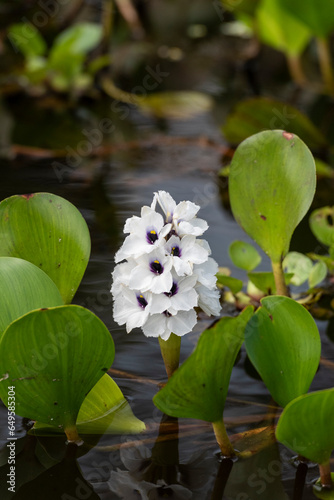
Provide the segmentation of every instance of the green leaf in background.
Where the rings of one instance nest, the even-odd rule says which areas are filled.
[[[175,119],[187,119],[212,108],[213,102],[211,97],[203,93],[192,91],[180,91],[176,92],[159,92],[150,94],[139,98],[135,95],[136,101],[133,103],[138,105],[142,112],[150,114],[160,118]]]
[[[308,280],[313,267],[313,263],[311,259],[305,255],[301,253],[292,251],[288,253],[285,257],[283,261],[283,267],[284,271],[293,275],[290,281],[294,286],[299,286]]]
[[[287,405],[279,419],[276,431],[276,436],[279,441],[295,452],[318,464],[323,464],[329,460],[334,446],[334,421],[333,417],[334,407],[334,388],[314,392],[300,396]]]
[[[245,344],[248,356],[270,392],[273,398],[280,406],[284,407],[293,399],[307,392],[319,365],[321,345],[319,333],[313,318],[304,307],[288,297],[278,296],[266,297],[261,300],[262,305],[248,322],[245,332]]]
[[[225,138],[232,144],[238,144],[252,135],[257,133],[265,129],[274,129],[281,128],[286,129],[291,133],[296,134],[312,150],[320,149],[327,146],[326,139],[310,120],[307,116],[302,113],[296,108],[284,102],[272,99],[261,97],[256,97],[245,100],[238,103],[234,110],[228,117],[225,124],[222,128]]]
[[[40,33],[32,23],[26,22],[11,25],[8,31],[8,37],[10,41],[27,59],[36,57],[37,56],[42,56],[46,53],[47,49],[47,45],[44,39]]]
[[[257,32],[262,42],[272,47],[292,56],[301,54],[310,40],[311,34],[310,30],[301,22],[281,5],[281,0],[262,0],[256,12],[256,20]]]
[[[234,318],[225,317],[220,320],[212,327],[203,332],[194,351],[189,357],[172,376],[167,383],[153,398],[154,404],[162,411],[168,415],[176,417],[185,417],[199,419],[211,422],[219,421],[222,417],[231,374],[234,362],[244,339],[244,329],[253,312],[253,307],[247,307],[240,315]]]
[[[289,249],[290,241],[295,228],[305,215],[314,197],[316,181],[315,164],[311,153],[307,147],[297,136],[278,130],[261,132],[247,139],[239,145],[232,159],[229,181],[229,190],[231,206],[234,217],[239,224],[257,243],[269,256],[273,263],[280,263]]]
[[[259,265],[262,259],[260,255],[256,249],[250,244],[246,242],[240,241],[235,241],[230,244],[228,251],[229,256],[235,266],[247,271],[251,271]]]
[[[256,287],[267,295],[272,295],[276,294],[276,287],[273,272],[253,272],[247,274],[249,279]],[[285,284],[289,285],[290,282],[293,275],[288,273],[289,274],[284,274]]]
[[[81,73],[83,65],[86,55],[98,45],[102,39],[103,35],[103,29],[101,24],[84,22],[73,25],[64,31],[57,36],[50,51],[48,64],[51,71],[57,73],[52,78],[58,87],[65,87],[73,83],[73,79]]]
[[[312,288],[319,284],[320,283],[326,278],[327,274],[327,267],[324,261],[319,261],[313,266],[308,279],[309,281],[309,287]]]
[[[10,323],[20,317],[34,309],[64,305],[64,303],[58,289],[52,280],[41,270],[29,262],[24,260],[10,257],[0,257],[0,337]]]
[[[240,280],[223,274],[219,272],[217,274],[217,283],[222,286],[227,287],[231,290],[231,292],[235,294],[242,290],[243,284],[244,283]]]
[[[62,296],[65,303],[70,303],[80,283],[88,263],[90,252],[90,237],[87,225],[80,213],[70,202],[58,196],[47,193],[38,193],[30,195],[15,195],[0,202],[0,256],[16,257],[27,260],[43,270],[56,284]]]
[[[328,164],[318,158],[315,158],[316,169],[317,175],[318,177],[333,178],[334,176],[334,169]]]
[[[312,32],[313,35],[320,37],[327,37],[334,28],[334,0],[280,0],[282,7],[295,16],[299,20],[305,24]]]
[[[77,422],[77,429],[80,435],[89,434],[133,434],[142,432],[146,427],[144,423],[135,417],[128,402],[127,402],[118,386],[108,374],[104,374],[88,394],[83,402],[78,415]],[[38,422],[36,422],[31,433],[38,435],[45,435],[56,432],[62,432],[59,428]]]
[[[63,428],[68,437],[75,433],[75,425],[80,408],[87,394],[112,364],[114,357],[114,343],[107,328],[92,312],[80,306],[70,305],[33,311],[13,322],[4,333],[0,342],[0,363],[1,369],[0,396],[8,407],[8,386],[15,386],[16,414]]]
[[[311,214],[309,221],[310,227],[312,232],[319,242],[325,245],[330,246],[334,245],[334,207],[327,206],[314,210]]]
[[[231,11],[235,13],[240,13],[238,12],[244,13],[249,15],[253,15],[258,5],[260,0],[240,0],[236,1],[226,0],[221,0],[221,2],[223,6],[227,11]]]

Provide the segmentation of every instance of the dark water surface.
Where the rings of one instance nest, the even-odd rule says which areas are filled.
[[[117,349],[113,369],[132,374],[133,379],[119,373],[115,378],[137,417],[143,420],[148,428],[147,433],[139,436],[105,436],[88,439],[88,443],[79,449],[77,459],[72,448],[65,446],[65,438],[37,438],[26,435],[25,424],[21,418],[17,418],[17,461],[16,465],[17,485],[16,495],[8,492],[6,484],[7,440],[7,409],[0,405],[1,433],[0,469],[1,483],[1,499],[124,499],[129,500],[166,498],[204,500],[208,499],[253,500],[313,499],[311,483],[318,474],[316,467],[308,470],[303,497],[295,484],[296,469],[291,461],[292,453],[274,443],[247,460],[235,462],[228,478],[231,463],[220,463],[217,456],[218,449],[210,425],[180,418],[178,425],[174,421],[174,439],[157,440],[162,415],[152,403],[152,398],[166,377],[157,339],[147,339],[139,330],[127,335],[124,328],[113,323],[111,297],[109,293],[114,254],[123,239],[122,228],[126,218],[139,213],[142,205],[150,204],[154,191],[162,189],[170,192],[176,201],[191,200],[201,205],[199,216],[209,221],[209,228],[205,236],[219,265],[231,267],[234,276],[245,280],[245,276],[230,263],[227,248],[235,238],[251,242],[225,208],[226,182],[218,180],[217,173],[221,165],[221,148],[223,143],[214,114],[209,112],[187,120],[158,122],[133,110],[125,120],[112,116],[107,102],[100,104],[99,109],[83,107],[73,110],[60,109],[56,112],[27,102],[23,99],[5,104],[1,120],[3,132],[7,131],[11,139],[8,143],[3,139],[3,149],[8,148],[7,157],[1,160],[0,199],[16,194],[45,191],[60,195],[72,202],[86,219],[92,238],[92,255],[82,283],[73,302],[89,308],[103,320],[112,334]],[[267,425],[271,399],[262,382],[251,377],[245,370],[245,354],[243,350],[233,371],[225,413],[229,433],[233,434]],[[104,152],[94,156],[77,154],[83,129],[92,131],[104,117],[112,117],[116,130],[103,138]],[[21,154],[11,146],[10,142],[45,148],[63,149],[69,146],[67,162],[63,157],[48,159]],[[203,316],[192,333],[182,339],[181,361],[187,357],[196,344],[200,332],[211,322]],[[312,385],[313,390],[334,386],[333,369],[322,365]],[[318,322],[323,342],[323,355],[334,363],[334,345],[326,334],[327,322]],[[303,235],[311,248],[314,242],[305,224]],[[265,255],[259,270],[269,270],[269,262]],[[226,482],[224,497],[221,493]]]

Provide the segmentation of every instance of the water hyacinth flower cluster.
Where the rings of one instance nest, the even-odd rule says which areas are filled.
[[[114,300],[113,318],[120,326],[125,324],[128,334],[134,327],[140,327],[147,337],[160,337],[165,341],[173,333],[181,337],[192,330],[197,321],[196,307],[200,307],[207,315],[218,315],[220,311],[219,292],[216,286],[216,275],[218,266],[214,259],[210,257],[211,251],[207,241],[199,238],[207,229],[209,225],[203,220],[196,217],[200,207],[189,201],[183,201],[177,204],[168,192],[160,191],[154,195],[152,205],[142,207],[140,217],[134,216],[126,220],[123,233],[129,233],[115,257],[116,266],[113,275],[113,282],[111,290]]]

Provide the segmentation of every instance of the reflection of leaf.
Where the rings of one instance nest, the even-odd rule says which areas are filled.
[[[239,145],[232,159],[229,181],[229,190],[231,206],[234,217],[239,224],[257,243],[268,255],[273,263],[280,263],[288,250],[293,232],[308,210],[313,199],[315,191],[316,177],[315,166],[313,156],[303,141],[293,134],[277,130],[261,132],[250,137]]]
[[[64,305],[59,291],[54,283],[44,272],[34,265],[25,260],[9,257],[0,257],[0,335],[8,327],[10,323],[20,317],[34,309],[45,307],[50,307]]]
[[[77,427],[79,434],[124,434],[139,433],[145,430],[145,424],[134,416],[129,405],[118,386],[108,374],[105,374],[91,390],[83,402],[78,415],[77,422]],[[39,435],[44,435],[49,433],[62,432],[55,427],[37,421],[31,433]]]
[[[148,95],[139,99],[137,103],[142,111],[153,115],[160,118],[179,119],[187,119],[210,109],[213,103],[211,98],[208,96],[199,92],[191,91],[182,91],[177,92],[161,92]]]
[[[273,296],[261,299],[261,306],[247,324],[245,332],[245,344],[248,356],[265,383],[273,398],[278,404],[284,407],[293,399],[307,392],[319,365],[321,345],[319,333],[313,318],[304,307],[288,297],[278,296]]]
[[[13,322],[3,334],[0,344],[0,364],[1,368],[0,395],[8,407],[8,386],[15,385],[16,409],[17,414],[25,417],[61,427],[65,430],[74,428],[78,414],[86,395],[109,368],[114,358],[114,345],[108,329],[93,313],[79,306],[69,305],[33,311]]]
[[[254,134],[266,129],[270,129],[281,128],[297,135],[304,141],[311,150],[319,149],[326,146],[326,140],[322,134],[313,124],[306,115],[302,113],[296,108],[284,102],[267,98],[259,97],[257,98],[251,98],[240,102],[228,117],[225,124],[222,128],[224,134],[227,140],[233,144],[237,144]]]
[[[281,477],[282,466],[277,445],[278,444],[274,444],[266,448],[260,452],[255,454],[246,460],[239,460],[234,463],[231,473],[224,492],[224,498],[231,500],[253,499],[260,500],[289,500],[283,488]]]
[[[45,471],[30,482],[25,484],[19,489],[15,495],[15,499],[20,500],[34,499],[35,500],[45,500],[46,497],[49,500],[71,500],[81,498],[92,500],[100,500],[100,496],[97,495],[90,483],[85,480],[76,461],[73,457],[69,456],[64,458],[61,462]],[[74,454],[76,450],[67,450],[67,455]]]

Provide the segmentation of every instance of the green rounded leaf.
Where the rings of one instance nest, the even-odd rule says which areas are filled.
[[[28,22],[24,22],[11,25],[8,30],[8,37],[11,43],[19,50],[23,53],[26,58],[32,58],[38,56],[43,56],[47,50],[47,46],[46,42],[40,33],[33,24]]]
[[[284,102],[272,99],[260,97],[256,97],[239,102],[232,113],[228,117],[222,129],[225,136],[228,141],[233,144],[238,144],[252,135],[269,128],[276,129],[281,127],[288,128],[289,132],[297,135],[300,139],[306,143],[311,150],[318,149],[326,147],[326,139],[323,135],[314,125],[307,116],[303,114],[296,108]]]
[[[327,206],[318,209],[312,212],[309,221],[310,226],[311,230],[315,236],[319,241],[325,245],[330,246],[334,245],[334,207]]]
[[[241,291],[243,287],[243,283],[241,280],[222,274],[224,273],[218,272],[216,276],[217,276],[217,282],[218,284],[229,288],[233,294],[235,294]]]
[[[259,290],[263,292],[267,295],[271,295],[276,294],[276,288],[274,276],[272,272],[253,272],[248,274],[248,278]],[[289,285],[293,274],[289,274],[284,274],[285,282],[286,285]]]
[[[30,195],[15,195],[0,202],[0,256],[16,257],[27,260],[43,270],[56,284],[62,296],[65,303],[70,303],[80,283],[88,263],[90,252],[90,237],[87,225],[80,213],[70,202],[58,196],[47,193],[38,193]]]
[[[279,130],[261,132],[247,139],[237,148],[232,161],[229,182],[229,190],[232,211],[236,220],[240,225],[258,244],[269,256],[273,262],[280,262],[287,252],[294,229],[305,215],[314,197],[316,181],[315,163],[311,153],[305,145],[297,136]]]
[[[245,270],[250,271],[257,267],[260,263],[262,259],[260,255],[256,249],[250,244],[246,242],[240,241],[235,241],[231,243],[228,252],[229,252],[229,256],[235,266]]]
[[[245,344],[248,356],[276,402],[284,408],[290,401],[307,392],[318,367],[320,359],[321,343],[319,333],[313,318],[304,307],[288,297],[278,296],[274,296],[261,299],[262,306],[258,309],[248,323],[245,332]]]
[[[325,463],[330,459],[331,453],[334,448],[334,388],[307,394],[299,397],[292,401],[284,410],[279,420],[276,431],[276,435],[277,439],[290,449],[314,462],[320,464]]]
[[[154,404],[162,411],[168,415],[176,417],[188,417],[213,422],[221,420],[223,413],[231,374],[234,362],[244,339],[244,331],[246,324],[253,312],[253,307],[247,307],[238,317],[234,318],[225,317],[220,320],[212,327],[203,332],[194,351],[190,356],[172,376],[164,388],[159,391],[153,398]]]
[[[64,429],[74,426],[81,406],[87,394],[112,364],[114,357],[114,344],[107,327],[92,313],[83,307],[71,305],[33,311],[13,322],[4,333],[0,342],[0,396],[8,407],[8,386],[15,386],[16,414],[60,427]]]
[[[24,315],[34,309],[48,307],[59,306],[64,304],[62,298],[58,289],[52,280],[42,271],[34,265],[27,261],[20,259],[9,257],[0,257],[0,339],[2,334],[11,322]]]
[[[326,262],[320,261],[315,264],[314,265],[310,273],[309,278],[309,284],[310,288],[314,287],[320,283],[326,278],[327,274],[327,267],[325,263]]]
[[[143,432],[146,428],[145,424],[135,417],[128,402],[127,402],[118,386],[108,374],[104,374],[89,393],[83,402],[78,415],[77,422],[77,430],[80,435],[87,434],[133,434]],[[61,432],[57,427],[51,426],[40,422],[36,422],[32,431],[32,434],[43,435],[55,432]]]
[[[267,44],[290,55],[299,55],[305,48],[310,39],[311,35],[310,29],[303,23],[282,7],[281,0],[262,0],[262,1],[256,13],[257,31],[261,40]]]
[[[290,281],[293,285],[299,286],[308,280],[313,266],[312,260],[308,257],[301,253],[297,252],[289,252],[286,256],[283,261],[283,268],[285,272],[293,274]]]
[[[334,27],[334,0],[280,0],[282,7],[292,14],[309,28],[315,36],[322,37],[328,36]]]

